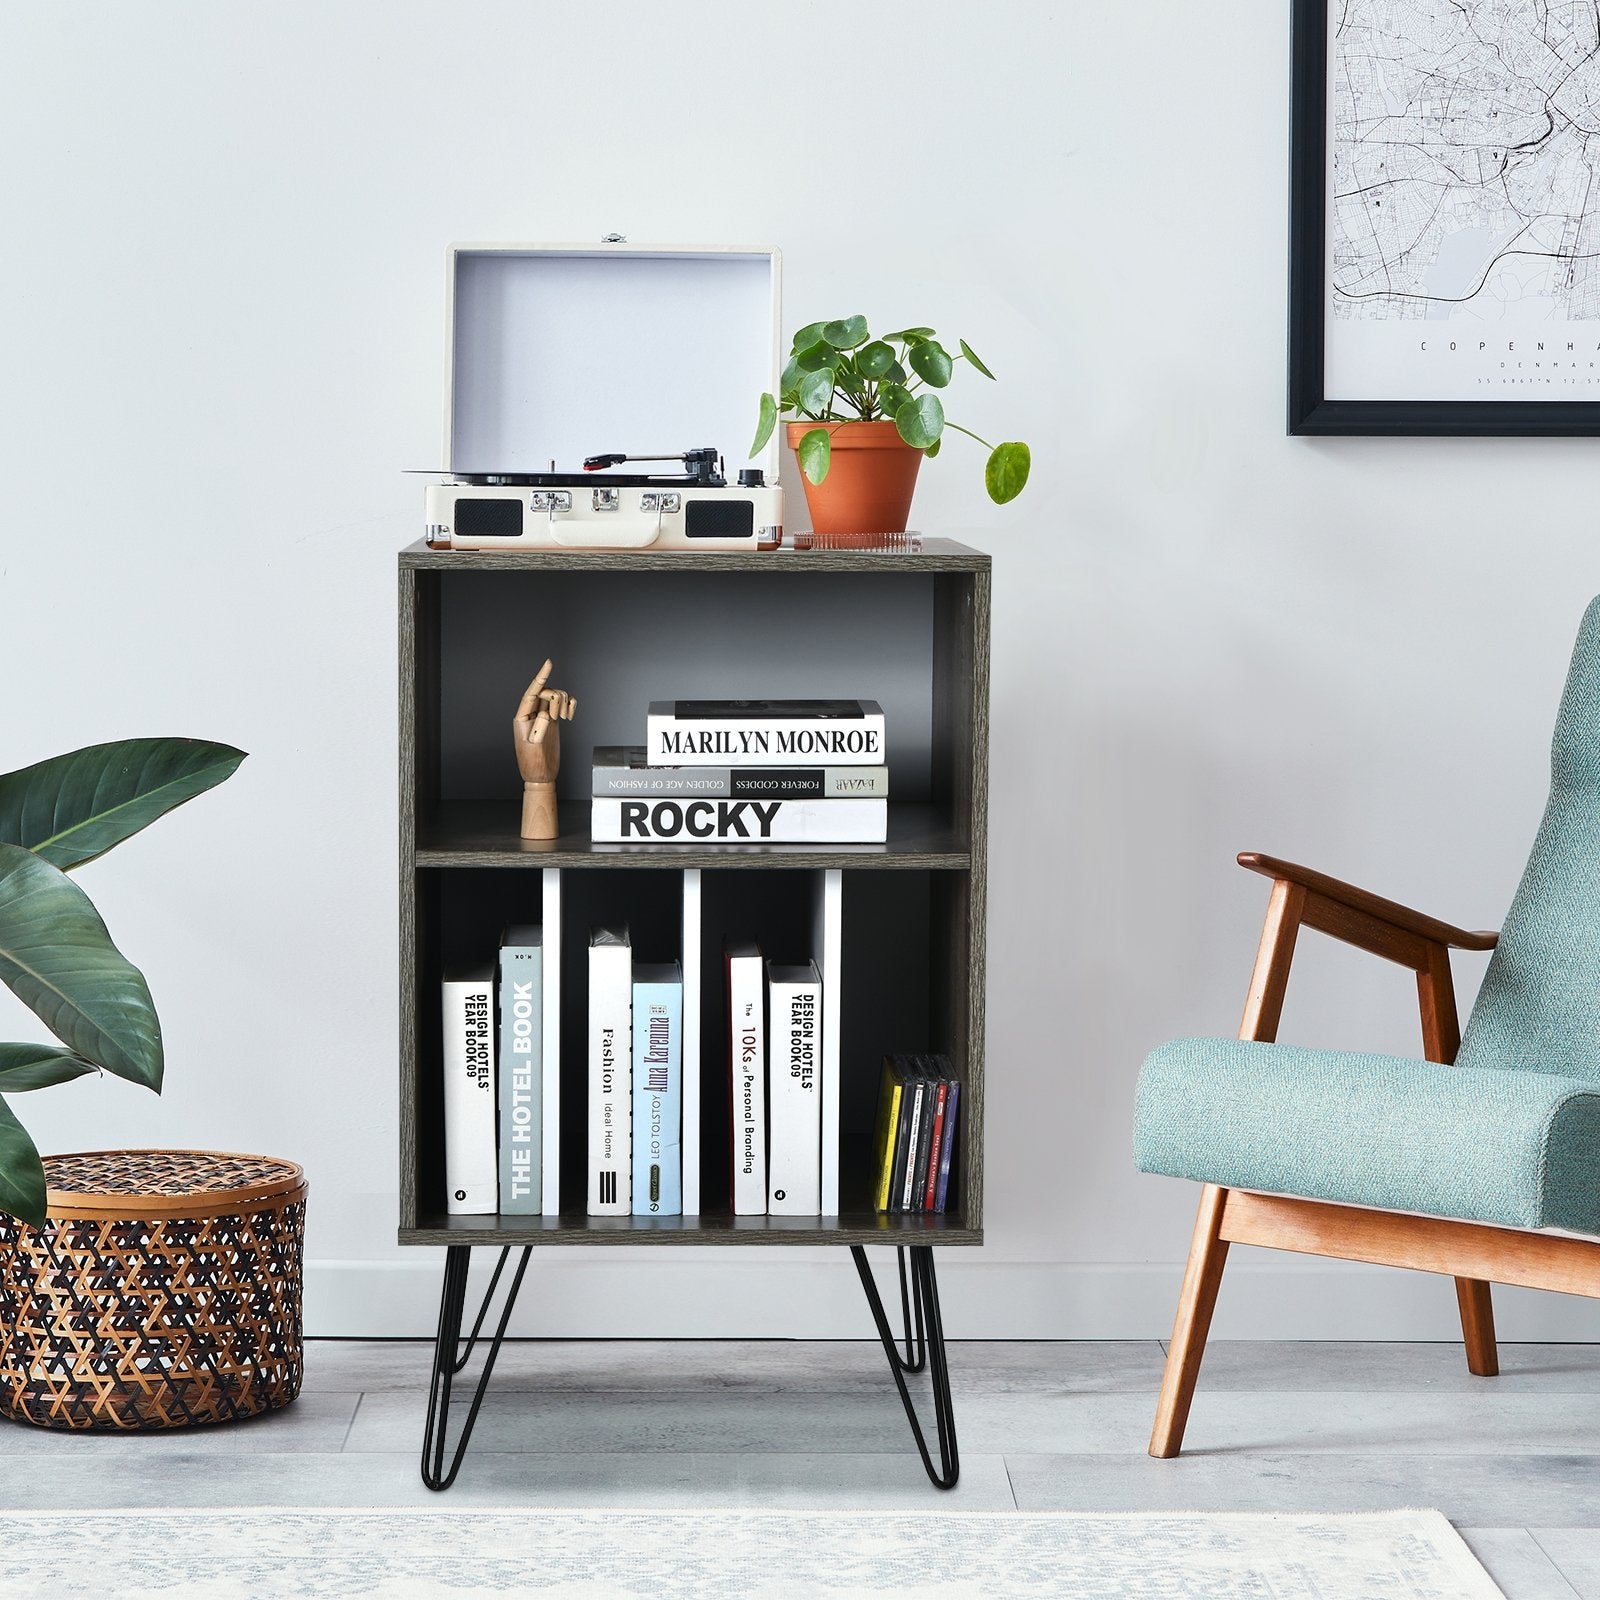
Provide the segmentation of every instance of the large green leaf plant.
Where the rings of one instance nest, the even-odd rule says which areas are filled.
[[[160,1092],[164,1058],[159,1023],[145,978],[117,949],[90,899],[67,874],[94,859],[176,806],[225,780],[244,759],[244,752],[226,745],[178,738],[130,739],[92,746],[0,776],[0,979],[40,1018],[58,1043],[0,1043],[0,1210],[38,1227],[45,1219],[46,1183],[39,1153],[5,1097],[60,1084],[99,1069]]]
[[[760,397],[758,424],[749,454],[753,458],[765,447],[781,414],[817,423],[799,437],[795,452],[807,480],[820,485],[831,466],[832,430],[850,422],[893,421],[902,441],[930,457],[938,455],[946,428],[967,435],[988,450],[984,482],[990,498],[999,505],[1016,498],[1026,485],[1031,467],[1030,447],[1019,440],[994,445],[946,418],[939,392],[949,385],[960,361],[992,381],[994,375],[963,338],[956,354],[945,349],[932,328],[918,326],[874,338],[863,315],[843,319],[809,324],[797,332],[775,396],[767,392]]]

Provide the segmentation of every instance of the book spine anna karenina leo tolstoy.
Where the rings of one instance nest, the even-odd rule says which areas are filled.
[[[681,1143],[683,980],[679,963],[633,964],[633,1107],[632,1210],[635,1215],[681,1216]]]
[[[442,1047],[446,1209],[450,1215],[491,1214],[497,1209],[496,1114],[492,1010],[493,970],[487,965],[444,976],[442,983]]]
[[[883,799],[765,800],[745,799],[632,799],[597,797],[591,801],[591,837],[595,842],[758,843],[882,843],[887,837],[887,801]]]
[[[883,766],[885,759],[884,714],[876,701],[796,702],[687,702],[652,702],[647,716],[646,760],[653,766],[727,767],[732,766],[778,767],[803,762],[834,766]]]

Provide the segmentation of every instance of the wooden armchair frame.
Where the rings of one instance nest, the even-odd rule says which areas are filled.
[[[1493,1377],[1498,1367],[1490,1283],[1496,1282],[1600,1297],[1600,1243],[1565,1236],[1204,1185],[1148,1451],[1160,1459],[1179,1454],[1230,1242],[1453,1275],[1469,1367],[1476,1376]],[[1496,933],[1465,931],[1312,870],[1261,854],[1242,853],[1238,863],[1273,879],[1269,903],[1239,1034],[1241,1040],[1275,1041],[1299,929],[1309,927],[1410,969],[1416,974],[1425,1058],[1445,1064],[1453,1062],[1461,1041],[1448,952],[1453,948],[1488,951],[1498,942]]]

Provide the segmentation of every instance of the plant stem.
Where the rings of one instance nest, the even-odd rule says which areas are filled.
[[[991,451],[995,448],[975,433],[956,424],[950,423],[947,418],[944,425],[948,429],[953,429],[970,437]]]

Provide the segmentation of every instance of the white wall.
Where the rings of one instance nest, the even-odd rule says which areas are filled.
[[[982,498],[980,453],[957,438],[925,474],[914,521],[991,549],[995,565],[988,1247],[942,1268],[952,1335],[1158,1335],[1167,1331],[1194,1190],[1130,1170],[1130,1095],[1141,1054],[1164,1036],[1233,1030],[1266,886],[1230,865],[1241,847],[1286,853],[1475,926],[1496,922],[1542,802],[1546,742],[1573,624],[1600,580],[1589,441],[1298,441],[1283,437],[1287,8],[1273,0],[1227,6],[994,3],[388,3],[1,7],[0,445],[7,483],[0,632],[9,692],[3,765],[111,737],[171,731],[231,740],[252,752],[237,778],[82,875],[123,947],[148,971],[168,1033],[170,1087],[160,1101],[110,1079],[40,1094],[20,1107],[45,1148],[192,1143],[290,1154],[311,1172],[311,1327],[320,1333],[429,1330],[439,1261],[395,1248],[394,551],[419,533],[420,489],[400,469],[438,464],[443,246],[455,238],[774,242],[785,251],[787,322],[855,312],[964,334],[1002,378],[953,391],[956,420],[1034,445],[1035,483],[1010,509]],[[538,1259],[522,1330],[865,1334],[855,1277],[838,1256],[563,1253]],[[1220,1333],[1447,1334],[1454,1300],[1446,1283],[1236,1254],[1218,1321]],[[1284,1029],[1292,1039],[1411,1049],[1407,975],[1308,941]],[[1504,1331],[1600,1335],[1588,1304],[1503,1295]]]

